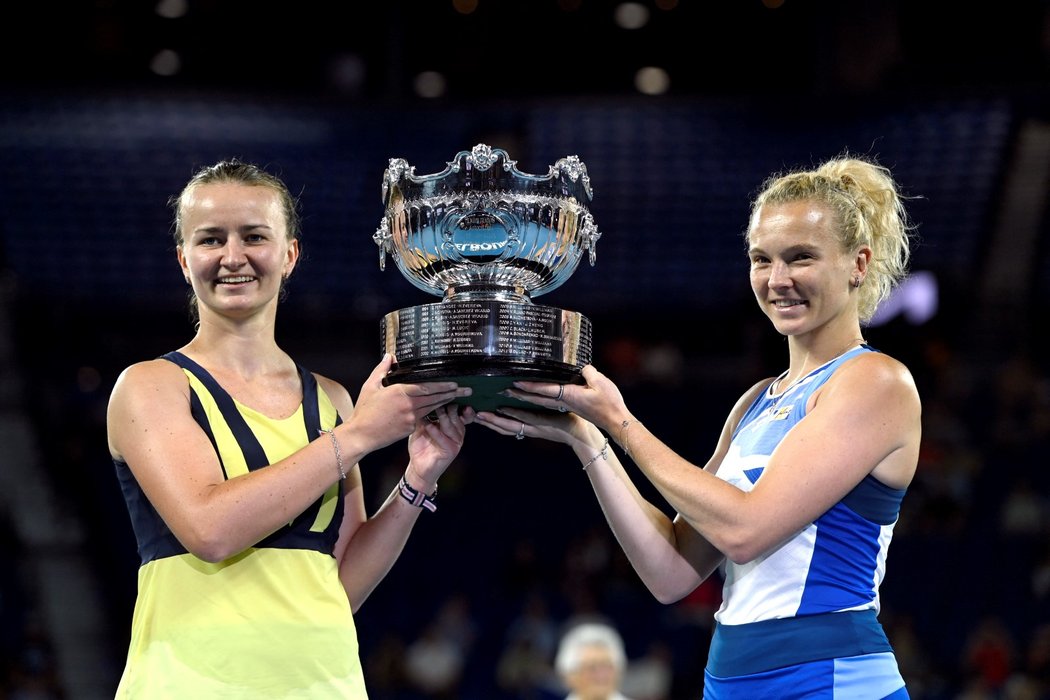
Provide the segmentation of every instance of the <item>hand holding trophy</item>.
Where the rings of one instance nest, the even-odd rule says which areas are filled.
[[[460,151],[442,172],[419,176],[404,159],[390,158],[381,189],[386,212],[373,238],[380,249],[380,269],[385,269],[386,255],[391,254],[403,275],[417,288],[442,297],[440,302],[409,307],[388,313],[381,322],[382,351],[392,353],[398,360],[385,383],[451,380],[473,388],[472,395],[459,400],[481,411],[523,403],[499,395],[517,379],[566,383],[580,382],[580,370],[591,361],[591,321],[578,312],[534,304],[532,298],[557,288],[571,276],[585,250],[593,267],[600,234],[586,205],[593,195],[586,167],[575,155],[559,159],[543,177],[520,172],[506,152],[480,143],[470,151]]]

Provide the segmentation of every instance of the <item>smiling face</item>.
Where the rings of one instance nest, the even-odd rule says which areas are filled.
[[[278,193],[269,187],[222,182],[198,185],[185,193],[181,203],[181,225],[182,243],[178,249],[178,258],[184,274],[191,282],[202,313],[207,309],[224,315],[243,316],[275,304],[284,278],[293,269],[298,257],[298,240],[289,240],[284,213]]]
[[[863,279],[872,250],[866,246],[854,251],[844,251],[837,232],[837,222],[831,209],[818,201],[802,200],[763,205],[753,217],[748,235],[751,285],[757,301],[776,329],[783,335],[798,336],[828,327],[859,323],[853,280]]]

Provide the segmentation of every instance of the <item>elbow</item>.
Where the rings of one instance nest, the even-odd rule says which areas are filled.
[[[706,578],[694,574],[687,577],[667,575],[645,581],[647,588],[657,601],[664,605],[670,605],[679,602],[695,590]]]
[[[650,587],[650,591],[658,602],[663,605],[670,605],[678,602],[687,596],[690,591],[681,591],[669,588],[656,588]]]
[[[770,549],[770,543],[756,533],[738,531],[732,533],[719,544],[719,548],[728,560],[737,565],[742,565],[750,563]]]
[[[229,539],[216,530],[209,530],[196,528],[191,531],[177,534],[178,539],[190,554],[208,563],[219,563],[240,552],[244,548],[235,546]]]

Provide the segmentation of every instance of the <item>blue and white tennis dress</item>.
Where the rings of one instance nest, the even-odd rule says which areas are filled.
[[[716,623],[705,674],[704,700],[773,698],[900,699],[909,697],[889,642],[877,618],[880,605],[878,590],[885,573],[886,556],[905,490],[891,489],[869,475],[838,503],[783,544],[742,566],[726,560],[722,603],[715,615]],[[811,372],[776,396],[769,387],[749,408],[735,430],[729,451],[716,475],[746,492],[758,481],[771,454],[795,424],[805,418],[807,399],[848,359],[875,349],[859,345]]]

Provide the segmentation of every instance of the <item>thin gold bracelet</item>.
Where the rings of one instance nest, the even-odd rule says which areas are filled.
[[[619,442],[624,452],[624,456],[630,456],[630,447],[626,441],[628,429],[631,423],[637,422],[641,423],[636,419],[627,419],[622,421],[619,434],[620,438]]]

